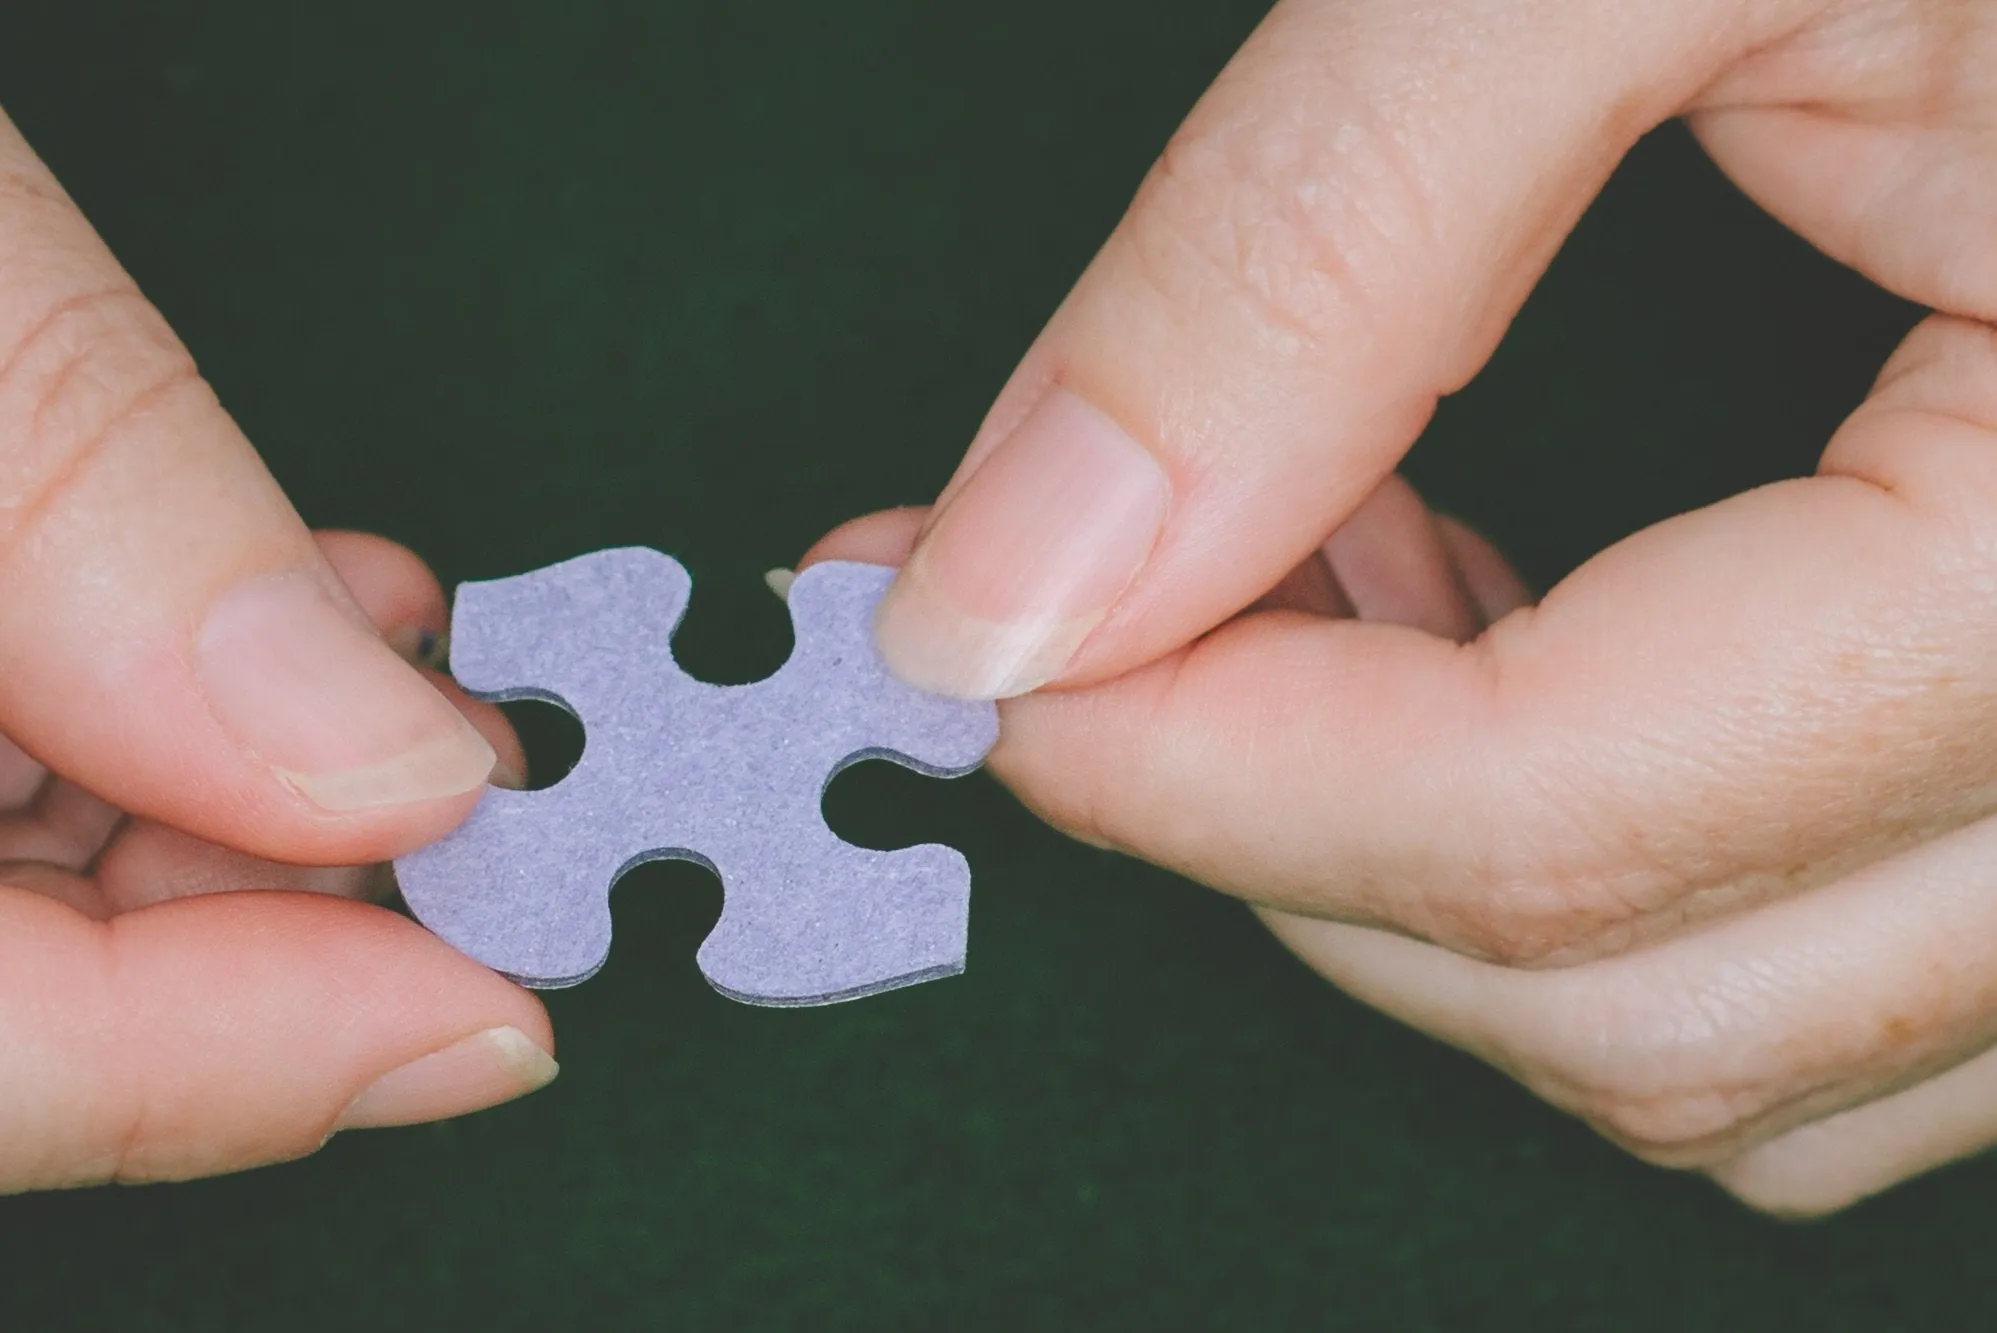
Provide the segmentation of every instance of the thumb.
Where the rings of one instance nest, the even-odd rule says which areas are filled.
[[[1077,685],[1113,676],[1177,647],[1252,602],[1323,541],[1389,473],[1444,394],[1462,386],[1482,363],[1572,224],[1633,140],[1676,110],[1726,61],[1798,20],[1799,5],[1718,0],[1649,5],[1444,0],[1287,0],[1250,40],[1176,135],[1125,217],[1002,392],[879,614],[879,644],[890,665],[912,682],[952,694],[1003,698],[1054,680]]]
[[[0,728],[41,761],[121,807],[242,850],[282,860],[354,863],[385,859],[442,832],[472,801],[493,763],[493,752],[449,702],[382,643],[248,443],[198,376],[190,358],[11,126],[0,117],[0,588]]]

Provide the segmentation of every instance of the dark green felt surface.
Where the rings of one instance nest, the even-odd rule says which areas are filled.
[[[1166,874],[1063,842],[985,779],[934,785],[873,764],[842,778],[828,803],[841,830],[886,845],[932,837],[962,846],[979,874],[969,975],[827,1011],[754,1011],[709,993],[691,963],[720,893],[692,867],[647,867],[619,893],[619,947],[599,980],[551,999],[566,1069],[547,1093],[455,1124],[343,1137],[314,1160],[210,1183],[0,1200],[0,1329],[1184,1329],[1958,1329],[1997,1322],[1987,1268],[1995,1167],[1980,1162],[1920,1183],[1822,1226],[1762,1222],[1697,1180],[1639,1167],[1479,1066],[1361,1010],[1304,976],[1234,907]],[[756,577],[850,513],[932,495],[1012,362],[1108,228],[1171,127],[1259,14],[1254,0],[810,0],[328,5],[17,0],[0,7],[0,97],[179,328],[309,520],[385,531],[426,553],[448,580],[512,572],[598,546],[645,541],[679,554],[698,580],[684,656],[710,679],[753,679],[783,658],[788,628]],[[1643,145],[1567,249],[1485,376],[1445,408],[1409,466],[1434,499],[1491,531],[1543,583],[1648,520],[1801,470],[1913,316],[1758,217],[1673,128]]]

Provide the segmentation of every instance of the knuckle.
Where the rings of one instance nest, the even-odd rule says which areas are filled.
[[[1636,796],[1588,788],[1599,766],[1584,763],[1568,774],[1533,773],[1481,777],[1475,822],[1463,822],[1456,837],[1458,874],[1437,880],[1422,897],[1425,930],[1440,943],[1481,958],[1520,969],[1567,967],[1626,953],[1699,920],[1796,887],[1789,877],[1752,874],[1714,854],[1716,841],[1707,830],[1723,826],[1727,808],[1699,790],[1709,764],[1701,757],[1684,758],[1659,750],[1642,761],[1660,778],[1647,784],[1625,775]],[[1649,791],[1668,786],[1679,794],[1679,805],[1651,809]]]
[[[1459,875],[1435,883],[1419,902],[1425,919],[1414,924],[1433,939],[1457,951],[1515,968],[1542,968],[1573,964],[1625,951],[1637,942],[1662,902],[1673,896],[1644,856],[1629,849],[1604,846],[1600,830],[1568,830],[1542,819],[1521,819],[1505,808],[1492,808],[1480,828],[1470,829],[1459,842],[1464,849]]]
[[[1175,134],[1149,175],[1131,215],[1130,235],[1143,275],[1179,307],[1207,314],[1218,304],[1247,304],[1255,321],[1307,346],[1324,343],[1360,313],[1381,304],[1386,280],[1401,269],[1400,257],[1432,232],[1427,195],[1408,153],[1378,115],[1355,105],[1329,108],[1300,94],[1287,106],[1280,101],[1252,117],[1198,114]]]
[[[1633,1155],[1653,1165],[1676,1168],[1702,1166],[1723,1154],[1732,1137],[1743,1128],[1747,1118],[1734,1100],[1722,1091],[1674,1090],[1652,1093],[1602,1088],[1595,1090],[1581,1110],[1581,1117],[1605,1137]]]
[[[1486,742],[1478,744],[1452,777],[1448,796],[1455,811],[1439,841],[1448,873],[1417,875],[1425,887],[1414,902],[1421,919],[1404,922],[1436,942],[1461,953],[1510,967],[1535,969],[1568,966],[1623,952],[1638,942],[1653,917],[1677,898],[1683,883],[1656,857],[1655,835],[1646,834],[1648,813],[1633,819],[1605,806],[1604,790],[1591,778],[1592,765],[1524,753],[1507,739],[1508,715],[1495,668],[1487,673]]]
[[[1642,1160],[1665,1167],[1705,1166],[1735,1151],[1784,1090],[1780,1069],[1765,1062],[1741,1036],[1752,1031],[1751,1015],[1727,995],[1674,988],[1652,976],[1626,977],[1611,985],[1601,982],[1601,965],[1543,979],[1552,986],[1542,1010],[1553,1015],[1550,1026],[1535,1035],[1526,1081],[1550,1101],[1577,1116],[1603,1136]]]
[[[1602,941],[1607,952],[1614,949],[1600,912],[1567,889],[1544,880],[1484,876],[1471,885],[1429,895],[1424,906],[1429,919],[1421,924],[1425,933],[1450,949],[1509,967],[1530,968],[1549,965],[1584,941]]]
[[[59,496],[94,464],[124,424],[177,391],[201,385],[191,357],[149,303],[128,283],[50,301],[27,317],[7,320],[16,327],[11,338],[0,332],[0,555],[16,545],[21,534],[52,509]]]

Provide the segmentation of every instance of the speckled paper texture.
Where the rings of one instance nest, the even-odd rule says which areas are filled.
[[[397,881],[417,918],[458,949],[525,985],[552,989],[584,981],[605,963],[611,944],[610,888],[624,871],[646,860],[676,858],[707,864],[724,883],[723,915],[697,954],[700,968],[717,991],[750,1004],[815,1005],[864,996],[964,969],[971,875],[957,851],[933,844],[886,852],[857,848],[834,837],[819,811],[824,788],[847,764],[882,756],[931,776],[954,777],[975,770],[997,737],[994,706],[920,693],[888,674],[871,643],[872,614],[894,571],[835,562],[805,570],[788,594],[797,646],[776,675],[750,685],[716,686],[692,680],[671,659],[670,640],[689,602],[691,579],[674,559],[644,547],[590,554],[519,577],[460,585],[454,602],[452,663],[460,684],[483,700],[542,699],[565,707],[583,722],[586,748],[576,768],[554,787],[532,793],[489,788],[467,822],[447,838],[396,862]]]

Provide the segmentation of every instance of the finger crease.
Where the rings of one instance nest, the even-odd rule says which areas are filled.
[[[173,369],[155,378],[149,386],[127,398],[122,405],[65,456],[62,463],[35,487],[31,495],[18,506],[4,538],[0,538],[0,565],[11,564],[14,556],[32,531],[103,453],[119,429],[179,389],[201,380],[192,362],[184,359]]]
[[[53,306],[18,340],[6,360],[0,363],[0,387],[4,385],[30,352],[63,320],[69,316],[104,304],[114,304],[122,300],[134,300],[144,303],[144,298],[137,288],[128,283],[76,295]]]

